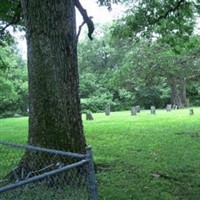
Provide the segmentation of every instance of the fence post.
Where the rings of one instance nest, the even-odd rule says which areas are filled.
[[[97,183],[94,169],[93,158],[92,151],[91,147],[86,147],[86,156],[88,160],[88,176],[89,190],[90,200],[98,200],[98,198]]]

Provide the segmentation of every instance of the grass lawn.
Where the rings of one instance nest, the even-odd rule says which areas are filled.
[[[149,111],[142,111],[136,116],[131,116],[129,112],[114,112],[108,117],[103,113],[93,114],[94,121],[86,121],[83,115],[84,127],[88,145],[93,147],[94,158],[97,165],[97,176],[99,187],[100,200],[174,200],[178,199],[185,200],[200,200],[200,108],[194,108],[194,115],[190,117],[188,109],[174,110],[167,112],[164,110],[157,110],[155,115],[151,115]],[[0,140],[13,141],[19,143],[26,143],[27,137],[27,118],[17,118],[13,119],[0,119]]]

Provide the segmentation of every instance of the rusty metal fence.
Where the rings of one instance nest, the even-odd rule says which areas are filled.
[[[55,150],[36,147],[28,145],[21,145],[4,141],[0,141],[0,200],[48,200],[98,200],[97,186],[94,169],[91,148],[89,147],[86,148],[86,154],[80,154]]]

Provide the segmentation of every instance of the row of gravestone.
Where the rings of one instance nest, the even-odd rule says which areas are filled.
[[[131,115],[133,116],[138,114],[136,113],[140,113],[140,106],[135,106],[131,107]],[[94,119],[91,112],[89,111],[87,112],[86,113],[86,120],[92,120]],[[179,109],[175,106],[172,107],[171,103],[170,105],[169,103],[166,107],[166,111],[169,112],[173,109],[171,108],[175,109]],[[107,105],[105,109],[105,115],[108,116],[110,115],[110,105]],[[150,111],[152,115],[155,115],[156,114],[156,110],[155,106],[151,106]],[[193,108],[189,109],[189,115],[193,115],[194,114],[194,110],[192,109]]]
[[[132,116],[137,115],[138,112],[139,114],[140,110],[140,106],[134,106],[132,107],[131,108],[131,114]],[[156,114],[156,110],[155,106],[151,106],[151,109],[150,107],[151,114],[155,114],[154,115]]]
[[[132,107],[131,110],[131,115],[136,115],[139,111],[140,113],[140,106],[134,106],[136,107]],[[155,106],[151,106],[150,110],[151,114],[155,115],[156,114],[156,110]],[[166,108],[166,111],[169,112],[172,110],[172,108],[171,104],[168,104]],[[194,111],[191,107],[189,110],[189,115],[194,115]],[[178,109],[176,105],[172,107],[174,108],[173,109]]]

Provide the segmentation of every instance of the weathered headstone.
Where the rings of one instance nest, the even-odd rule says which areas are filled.
[[[16,118],[22,117],[23,116],[17,113],[15,113],[13,117]]]
[[[194,110],[193,109],[189,109],[189,115],[194,115]]]
[[[137,114],[137,112],[136,107],[132,106],[134,107],[131,107],[131,115],[133,116]]]
[[[173,106],[174,111],[175,110],[179,108],[178,107],[175,103]]]
[[[167,104],[166,111],[169,112],[171,111],[172,107],[172,105],[171,104]]]
[[[93,120],[94,119],[91,112],[89,111],[87,111],[86,114],[86,120]]]
[[[93,120],[94,119],[91,112],[89,111],[87,111],[86,114],[86,120]]]
[[[156,114],[156,110],[155,106],[151,106],[151,114],[155,115]]]
[[[110,115],[110,105],[108,105],[110,104],[106,105],[105,110],[105,115],[108,116]]]
[[[135,106],[136,112],[139,113],[140,113],[140,106],[138,105],[139,106]]]

